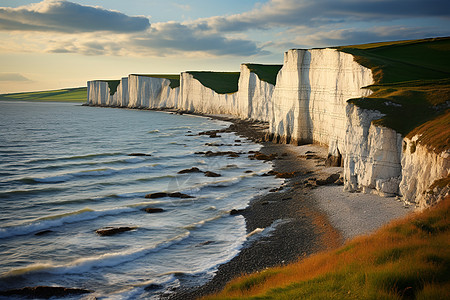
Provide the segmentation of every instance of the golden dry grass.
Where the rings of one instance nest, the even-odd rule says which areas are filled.
[[[448,197],[436,206],[385,226],[372,235],[356,238],[337,250],[320,253],[288,266],[268,269],[261,272],[240,277],[230,282],[222,292],[204,299],[368,299],[450,299],[450,197]]]

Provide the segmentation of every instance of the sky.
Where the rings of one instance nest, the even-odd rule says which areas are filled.
[[[282,64],[284,52],[293,48],[314,48],[384,41],[450,36],[450,1],[446,0],[236,0],[163,0],[40,0],[0,0],[0,94],[7,93],[86,86],[86,81],[98,79],[119,79],[130,74],[174,74],[191,70],[238,71],[241,63]]]

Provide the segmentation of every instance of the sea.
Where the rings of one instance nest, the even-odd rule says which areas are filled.
[[[0,290],[39,286],[59,286],[92,290],[96,299],[156,299],[182,287],[199,285],[211,279],[218,266],[235,257],[246,243],[247,235],[244,218],[240,215],[230,215],[230,210],[245,208],[252,199],[281,184],[283,180],[261,175],[272,169],[271,163],[248,159],[248,151],[258,151],[262,146],[232,133],[220,133],[217,138],[197,134],[204,131],[226,128],[230,123],[205,117],[173,114],[153,111],[90,107],[72,103],[0,101]],[[144,198],[148,193],[181,192],[194,198]],[[130,231],[108,236],[100,236],[95,230],[107,227],[131,227]],[[193,168],[220,173],[221,177],[207,177],[202,173],[177,174],[181,170]],[[207,157],[197,152],[235,151],[240,157],[218,156]],[[161,213],[147,213],[144,208],[163,208]],[[79,299],[84,297],[75,296],[67,299]]]

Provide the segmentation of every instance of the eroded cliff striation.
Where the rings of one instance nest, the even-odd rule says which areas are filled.
[[[358,64],[353,60],[353,56],[333,49],[320,49],[316,50],[290,50],[285,53],[283,67],[278,74],[276,86],[272,96],[272,117],[270,121],[270,130],[274,140],[289,143],[310,143],[315,142],[329,146],[329,154],[341,152],[345,149],[344,140],[346,133],[346,101],[351,98],[368,96],[370,91],[362,88],[373,83],[372,74],[370,70]]]
[[[157,77],[150,75],[139,75],[133,74],[128,76],[128,89],[129,99],[128,108],[145,108],[149,109],[172,108],[176,108],[180,89],[179,87],[171,87],[171,83],[170,79]]]

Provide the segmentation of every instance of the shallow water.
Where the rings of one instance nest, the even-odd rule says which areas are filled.
[[[194,153],[200,151],[233,151],[245,153],[262,147],[232,133],[222,133],[220,138],[212,139],[208,136],[195,134],[203,131],[227,127],[228,123],[201,117],[173,115],[161,112],[86,107],[67,103],[0,102],[0,290],[41,285],[48,285],[83,288],[95,291],[95,295],[101,299],[127,299],[146,298],[182,284],[197,284],[211,277],[217,266],[236,255],[246,238],[245,222],[242,216],[230,216],[228,211],[245,207],[252,198],[282,182],[260,175],[271,169],[271,164],[249,160],[246,153],[237,158],[223,156],[207,157]],[[94,230],[107,226],[129,226],[137,229],[116,235],[101,237]],[[160,191],[185,193],[196,197],[189,199],[169,198],[145,199],[146,194]],[[176,174],[180,170],[194,167],[219,173],[222,177],[206,178],[202,173]],[[164,208],[164,213],[148,214],[141,210],[146,207]],[[206,143],[237,144],[236,146],[207,146]],[[128,156],[132,153],[144,153],[152,156]],[[34,234],[49,231],[41,235]]]

